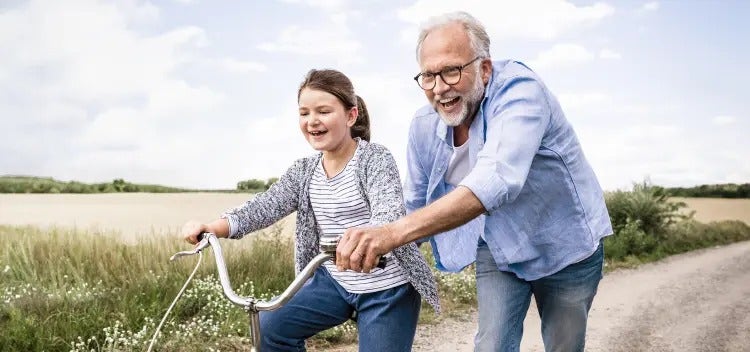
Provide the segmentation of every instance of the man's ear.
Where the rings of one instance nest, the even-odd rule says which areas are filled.
[[[348,127],[352,127],[356,122],[358,115],[358,109],[357,107],[353,107],[349,110],[348,114],[347,125]]]
[[[481,66],[482,74],[482,78],[484,85],[488,84],[490,78],[492,73],[492,62],[490,58],[484,58],[486,59],[482,59]]]

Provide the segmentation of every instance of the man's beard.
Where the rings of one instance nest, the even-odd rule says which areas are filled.
[[[459,96],[458,94],[440,97],[437,96],[433,98],[432,105],[446,125],[453,127],[457,126],[464,122],[468,117],[476,112],[476,110],[484,95],[484,86],[481,75],[481,70],[477,70],[475,77],[474,86],[467,94],[461,97],[461,109],[452,113],[446,115],[443,111],[438,108],[440,103],[439,100],[449,98],[454,98]]]

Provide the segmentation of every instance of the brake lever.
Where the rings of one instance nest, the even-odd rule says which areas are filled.
[[[202,233],[198,237],[199,241],[196,245],[194,249],[186,251],[182,251],[175,254],[170,257],[170,261],[174,261],[178,258],[185,256],[193,255],[197,254],[210,245],[209,240],[209,236],[214,234]]]

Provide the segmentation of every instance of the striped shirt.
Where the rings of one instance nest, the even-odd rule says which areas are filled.
[[[366,203],[358,190],[356,171],[359,147],[353,157],[339,174],[328,178],[323,167],[322,157],[315,170],[309,186],[310,199],[315,217],[321,232],[321,241],[337,239],[342,235],[347,228],[367,225],[370,221],[370,212]],[[339,272],[331,259],[323,264],[336,281],[349,292],[357,294],[375,292],[398,286],[409,282],[402,269],[392,257],[390,252],[386,256],[388,260],[385,269],[373,268],[370,273],[359,273],[351,271]]]

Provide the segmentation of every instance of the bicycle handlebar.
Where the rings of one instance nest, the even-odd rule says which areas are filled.
[[[232,303],[247,308],[252,308],[257,311],[273,310],[278,308],[287,302],[294,295],[321,264],[332,257],[331,253],[323,252],[316,256],[296,277],[286,290],[280,295],[268,301],[258,301],[252,297],[243,297],[236,294],[232,288],[219,240],[214,233],[205,233],[200,241],[193,250],[179,252],[170,257],[171,261],[183,256],[192,255],[199,253],[208,246],[212,248],[217,266],[220,282],[225,295]]]
[[[226,297],[234,304],[257,311],[261,311],[274,310],[282,306],[290,300],[301,288],[304,284],[313,274],[317,268],[329,259],[335,258],[335,251],[337,242],[329,242],[321,243],[321,253],[312,259],[299,273],[285,291],[278,296],[268,301],[259,301],[252,297],[243,297],[236,294],[232,288],[219,241],[215,234],[211,233],[205,233],[199,236],[200,241],[193,250],[179,252],[170,257],[171,261],[183,256],[192,255],[197,254],[210,245],[213,251],[222,288]],[[382,269],[387,265],[386,258],[381,256],[377,266]]]

